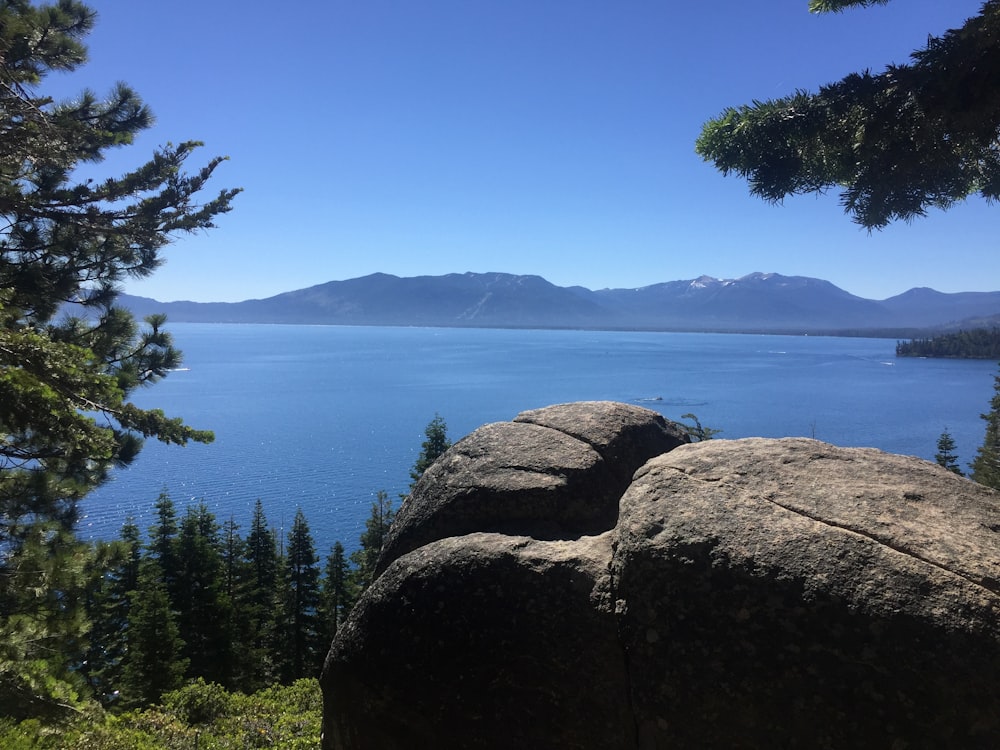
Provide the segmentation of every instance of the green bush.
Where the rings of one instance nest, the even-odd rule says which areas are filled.
[[[230,713],[232,708],[232,696],[220,685],[213,683],[207,683],[200,677],[180,689],[164,694],[162,701],[164,707],[182,721],[190,725],[208,724]]]
[[[164,696],[163,705],[114,715],[95,706],[66,725],[48,725],[34,719],[21,722],[0,718],[0,749],[5,750],[194,750],[245,750],[249,748],[281,748],[285,750],[316,750],[319,746],[322,712],[321,693],[317,679],[304,679],[287,686],[276,685],[251,695],[228,692],[218,685],[199,680]]]
[[[40,750],[57,747],[52,741],[51,731],[47,732],[41,723],[36,718],[18,722],[8,718],[0,718],[0,748],[7,750]]]

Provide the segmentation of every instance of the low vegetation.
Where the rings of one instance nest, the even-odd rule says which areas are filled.
[[[276,685],[250,695],[229,691],[199,679],[177,690],[166,693],[156,706],[111,713],[94,705],[57,724],[31,719],[19,722],[0,718],[0,746],[6,750],[68,750],[73,747],[94,750],[238,750],[279,747],[290,750],[319,748],[322,712],[321,694],[317,679],[303,679],[286,686]]]

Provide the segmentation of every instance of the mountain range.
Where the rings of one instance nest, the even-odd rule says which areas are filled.
[[[172,322],[323,324],[398,326],[562,328],[700,331],[870,333],[874,335],[908,335],[913,332],[1000,324],[1000,292],[941,293],[929,288],[916,288],[881,301],[857,297],[822,279],[757,272],[735,279],[700,278],[659,283],[638,288],[590,290],[582,287],[559,287],[538,276],[497,273],[473,273],[404,277],[378,273],[354,279],[330,282],[265,298],[232,303],[165,302],[123,294],[118,302],[140,316],[164,312]]]

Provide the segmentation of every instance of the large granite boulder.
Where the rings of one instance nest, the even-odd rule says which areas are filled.
[[[375,583],[337,635],[324,672],[324,748],[378,748],[382,750],[409,750],[413,748],[629,748],[635,729],[627,703],[629,683],[609,589],[610,534],[573,541],[538,541],[525,537],[483,532],[431,542],[395,561]]]
[[[1000,586],[1000,496],[927,462],[868,449],[844,449],[805,439],[702,442],[657,458],[641,469],[622,501],[621,517],[614,535],[613,588],[620,605],[621,642],[628,656],[632,707],[641,747],[1000,748]]]
[[[536,539],[565,539],[607,531],[616,524],[619,500],[635,471],[649,459],[689,441],[685,431],[653,411],[614,402],[583,402],[555,406],[521,413],[511,422],[488,424],[459,441],[425,472],[398,513],[384,546],[377,572],[381,573],[394,559],[432,541],[478,531],[529,536]]]
[[[1000,495],[924,461],[865,449],[842,449],[808,439],[715,441],[643,450],[674,431],[652,412],[622,405],[578,404],[526,413],[510,426],[487,426],[463,441],[427,473],[403,509],[382,563],[383,571],[334,640],[323,674],[325,748],[864,748],[1000,748],[1000,582]],[[554,458],[546,471],[542,441],[532,428],[549,430]],[[561,435],[587,444],[596,455],[574,448]],[[467,497],[479,498],[481,515]]]

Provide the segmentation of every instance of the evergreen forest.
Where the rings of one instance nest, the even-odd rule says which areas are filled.
[[[900,357],[929,357],[983,359],[1000,359],[1000,328],[980,328],[945,334],[928,338],[916,338],[909,341],[896,342],[896,355]]]
[[[317,680],[330,642],[373,576],[380,549],[395,515],[388,493],[378,491],[355,551],[349,554],[338,540],[323,557],[319,554],[305,514],[299,509],[285,537],[270,524],[260,499],[245,531],[231,518],[220,522],[203,501],[179,510],[166,490],[156,500],[153,524],[144,532],[128,519],[117,540],[76,545],[74,557],[64,560],[67,586],[57,594],[65,600],[64,615],[78,619],[79,628],[55,644],[68,669],[47,672],[48,663],[2,664],[7,671],[3,708],[0,712],[0,748],[67,748],[85,743],[92,748],[177,748],[317,747],[321,717],[321,699]],[[411,474],[414,486],[427,467],[450,446],[443,418],[434,416]],[[17,671],[22,682],[47,681],[35,695],[9,690]]]

